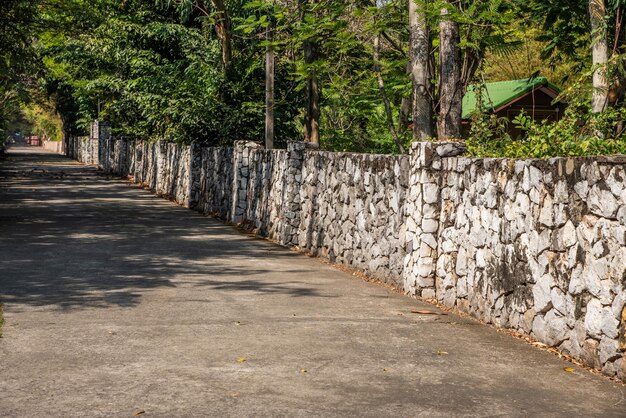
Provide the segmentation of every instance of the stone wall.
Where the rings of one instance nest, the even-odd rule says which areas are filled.
[[[201,149],[199,188],[199,195],[197,201],[197,206],[198,210],[206,214],[226,220],[230,220],[230,212],[232,204],[233,164],[233,148],[219,147],[206,147]]]
[[[405,246],[404,218],[403,213],[409,178],[409,162],[407,156],[395,156],[337,153],[309,151],[305,157],[301,175],[299,223],[297,244],[312,253],[363,271],[370,275],[401,287]]]
[[[205,147],[172,143],[100,139],[100,167],[106,172],[129,177],[180,204],[245,227],[282,244],[299,247],[311,253],[365,272],[392,284],[410,294],[436,300],[500,327],[506,327],[529,335],[609,374],[626,378],[626,307],[626,157],[535,160],[479,159],[463,157],[464,146],[457,143],[415,143],[409,156],[391,156],[321,152],[307,149],[303,143],[290,143],[287,150],[266,150],[254,143],[236,142],[234,147]],[[83,156],[93,152],[90,141],[75,140],[71,153]]]
[[[624,324],[619,324],[626,301],[626,158],[604,158],[533,160],[500,160],[457,158],[446,159],[440,171],[440,216],[437,234],[436,296],[439,301],[467,312],[480,319],[530,335],[611,375],[624,372]],[[622,346],[620,350],[620,327],[622,334]]]
[[[44,140],[42,144],[42,148],[49,151],[56,153],[63,154],[65,153],[64,145],[64,141],[52,141]]]
[[[191,146],[187,145],[181,145],[171,142],[163,142],[159,142],[160,163],[158,167],[159,170],[156,185],[156,192],[186,207],[189,207],[190,198],[191,176]]]
[[[134,178],[135,182],[145,185],[154,191],[157,186],[157,175],[158,171],[157,166],[158,154],[156,142],[142,141],[138,141],[135,145],[135,150]]]
[[[85,164],[89,164],[90,165],[98,163],[98,141],[90,138],[91,137],[70,137],[68,140],[68,145],[66,153],[69,157]]]
[[[246,147],[247,143],[238,143],[237,147],[243,146],[240,152],[235,152],[238,157],[235,161],[236,170],[236,192],[233,199],[232,223],[243,222],[256,233],[286,244],[283,234],[286,220],[285,213],[288,209],[283,205],[287,204],[285,197],[287,158],[287,150],[269,150],[261,149],[257,146]]]

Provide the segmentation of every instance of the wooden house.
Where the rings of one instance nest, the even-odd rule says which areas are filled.
[[[484,86],[470,85],[463,99],[462,115],[464,131],[468,132],[471,122],[471,118],[479,109],[482,103],[483,110],[494,113],[499,117],[504,117],[511,121],[522,111],[532,118],[537,121],[546,120],[557,121],[561,118],[566,106],[564,102],[556,100],[560,92],[559,88],[551,83],[545,77],[538,77],[530,79],[514,80],[486,83]],[[509,131],[514,137],[520,134],[513,124],[509,124]],[[482,101],[477,100],[478,90],[482,91]]]

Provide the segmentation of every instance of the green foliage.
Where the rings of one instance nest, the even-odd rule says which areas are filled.
[[[482,106],[483,111],[474,115],[470,134],[467,140],[468,150],[472,155],[478,156],[520,158],[548,158],[556,156],[579,156],[621,154],[626,153],[626,108],[622,106],[610,106],[602,113],[592,113],[590,103],[591,92],[590,81],[593,71],[590,69],[582,74],[577,81],[564,90],[557,99],[566,101],[569,106],[557,122],[545,120],[538,122],[525,112],[521,112],[511,121],[498,119],[492,114],[488,114]],[[610,64],[609,75],[619,70],[621,59],[615,56]],[[521,137],[511,137],[509,128],[511,124],[521,133]]]
[[[511,144],[506,152],[507,156],[516,158],[529,157],[574,156],[615,154],[626,152],[626,138],[624,131],[623,122],[626,118],[626,109],[622,108],[618,109],[611,108],[604,112],[597,114],[591,113],[584,109],[578,109],[570,108],[561,120],[555,123],[530,124],[525,140]]]
[[[313,1],[223,0],[229,24],[221,26],[217,2],[192,0],[47,0],[43,2],[4,0],[0,7],[0,131],[25,116],[38,132],[59,138],[62,133],[84,133],[93,118],[110,120],[117,135],[146,138],[168,137],[183,142],[198,141],[211,144],[227,144],[238,139],[262,141],[264,126],[264,53],[269,44],[276,52],[275,105],[277,145],[302,138],[305,88],[309,79],[315,76],[320,88],[320,130],[322,147],[328,150],[391,153],[396,151],[376,76],[381,75],[393,122],[403,142],[410,141],[410,132],[400,114],[411,95],[411,81],[406,69],[409,42],[407,0],[319,0]],[[438,23],[444,6],[459,25],[464,84],[529,76],[540,73],[549,77],[570,78],[564,95],[571,107],[558,124],[536,123],[524,114],[509,122],[481,111],[473,116],[467,143],[473,155],[522,157],[618,152],[622,149],[623,91],[615,106],[600,116],[588,112],[591,67],[588,0],[565,2],[554,0],[463,0],[459,1],[419,0],[426,8],[431,37],[433,108],[437,108]],[[618,45],[607,72],[610,80],[626,80],[622,51],[624,31],[615,31],[626,0],[609,0],[606,21],[610,45]],[[220,30],[229,30],[232,37],[232,61],[224,65]],[[313,62],[304,59],[304,45],[315,44],[316,53]],[[380,39],[380,57],[374,61],[374,39]],[[508,133],[513,126],[523,136],[514,138]],[[586,77],[581,83],[573,84],[573,75]],[[272,41],[266,40],[266,31],[272,25]]]
[[[62,134],[63,126],[62,121],[58,115],[50,107],[40,105],[35,103],[24,105],[21,109],[23,116],[30,126],[30,133],[53,141],[58,141],[62,140]]]
[[[537,36],[538,40],[544,42],[545,46],[542,52],[542,57],[549,60],[553,65],[565,59],[573,63],[579,71],[590,65],[590,24],[588,14],[588,0],[573,0],[565,2],[558,0],[517,0],[523,14],[526,18],[542,25],[542,33]]]
[[[485,157],[500,157],[507,156],[506,152],[512,144],[512,140],[507,131],[509,122],[507,118],[499,118],[495,115],[484,112],[477,112],[471,119],[471,126],[469,135],[466,140],[467,150],[469,155]]]
[[[513,118],[512,122],[514,126],[524,132],[528,132],[531,128],[533,124],[533,120],[531,116],[528,115],[523,111],[517,115]]]
[[[37,8],[35,2],[23,0],[3,0],[0,4],[0,51],[0,141],[4,142],[9,132],[10,122],[18,111],[19,101],[24,98],[27,86],[34,83],[33,79],[37,72],[37,58],[32,42],[32,37],[36,30]]]
[[[576,156],[622,154],[626,153],[626,108],[611,108],[604,112],[595,114],[590,112],[587,106],[572,106],[565,113],[562,119],[556,122],[543,121],[539,123],[535,122],[529,117],[523,114],[517,117],[513,122],[524,131],[525,135],[520,139],[513,139],[506,131],[506,126],[494,120],[494,115],[483,115],[477,118],[467,143],[469,152],[473,155],[495,157],[522,158],[547,158],[557,156]]]
[[[248,40],[226,73],[222,68],[220,44],[214,32],[210,16],[187,9],[190,2],[160,2],[160,6],[138,1],[119,2],[106,0],[90,3],[74,0],[75,11],[67,15],[62,13],[63,19],[79,18],[87,9],[94,12],[91,20],[83,23],[84,30],[69,32],[56,28],[41,35],[43,56],[48,70],[44,80],[44,89],[54,98],[66,130],[84,132],[93,118],[105,119],[112,123],[115,134],[133,137],[154,138],[165,137],[184,142],[199,141],[212,144],[229,143],[236,139],[258,140],[262,138],[263,124],[264,73],[258,40]],[[297,138],[296,107],[301,102],[286,98],[294,87],[288,66],[280,62],[277,66],[277,134],[279,142]],[[231,12],[252,13],[232,2]]]

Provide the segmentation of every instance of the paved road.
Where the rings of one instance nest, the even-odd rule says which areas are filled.
[[[7,417],[130,416],[144,410],[144,416],[538,416],[626,416],[626,388],[577,368],[573,374],[562,370],[570,364],[480,324],[451,315],[443,316],[410,314],[411,308],[434,308],[333,269],[319,261],[239,233],[232,228],[161,199],[123,181],[104,179],[92,169],[52,154],[27,148],[13,148],[7,160],[0,162],[0,297],[5,307],[4,338],[0,339],[0,416]]]

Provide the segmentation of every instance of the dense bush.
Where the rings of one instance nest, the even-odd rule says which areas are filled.
[[[470,134],[466,141],[469,153],[474,156],[520,158],[547,158],[557,156],[577,156],[626,154],[626,109],[612,107],[601,113],[591,113],[586,105],[571,105],[558,122],[543,121],[535,122],[527,115],[523,113],[511,121],[496,118],[494,115],[482,114],[474,116]],[[523,132],[522,138],[512,138],[507,130],[509,124],[513,124]]]

